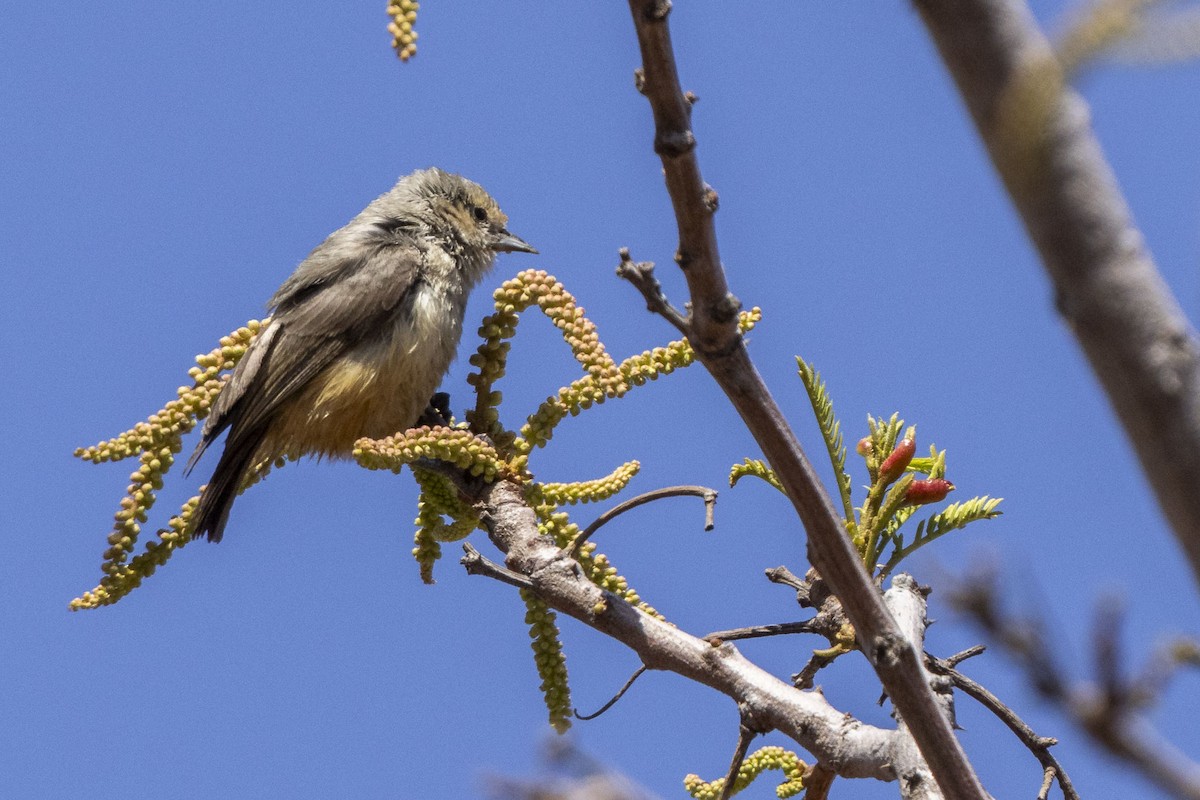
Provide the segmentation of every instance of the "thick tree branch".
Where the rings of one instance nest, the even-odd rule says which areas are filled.
[[[477,489],[477,506],[493,543],[505,554],[506,571],[484,572],[504,581],[514,572],[549,606],[629,646],[648,668],[673,672],[719,691],[737,702],[742,721],[749,720],[756,730],[779,730],[812,754],[823,767],[844,777],[890,780],[929,772],[906,733],[867,725],[835,709],[819,691],[800,691],[756,666],[729,643],[715,645],[641,612],[590,582],[576,562],[547,537],[539,534],[535,513],[525,502],[521,485],[502,480]]]
[[[843,602],[863,650],[928,761],[945,797],[978,799],[986,796],[930,689],[919,657],[900,633],[843,530],[840,517],[750,359],[736,330],[737,301],[729,294],[720,260],[712,218],[716,208],[716,193],[703,182],[694,150],[695,138],[690,127],[691,104],[680,86],[666,19],[670,9],[668,0],[629,0],[643,61],[638,85],[649,100],[655,118],[655,149],[661,157],[679,231],[678,261],[688,283],[692,304],[686,332],[700,359],[726,393],[758,443],[801,518],[808,535],[810,559]]]
[[[1200,428],[1200,342],[1152,260],[1090,126],[1088,106],[1066,83],[1050,46],[1022,0],[914,0],[965,101],[997,169],[1054,284],[1058,308],[1076,336],[1128,434],[1163,511],[1200,580]]]

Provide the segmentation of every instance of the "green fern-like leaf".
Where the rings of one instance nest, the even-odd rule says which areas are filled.
[[[881,577],[888,575],[905,558],[920,548],[945,534],[978,520],[998,517],[1003,513],[996,510],[1002,499],[984,496],[957,503],[953,503],[942,511],[919,523],[912,542],[906,546],[897,548],[880,572]]]
[[[839,422],[835,415],[826,385],[817,371],[797,355],[798,372],[810,401],[829,455],[840,497],[842,501],[845,521],[854,522],[854,511],[851,495],[851,480],[845,469],[846,450]]]
[[[775,473],[761,460],[746,458],[742,464],[735,464],[731,469],[729,477],[729,483],[732,488],[744,477],[749,476],[760,478],[782,493],[784,490]]]
[[[868,413],[868,424],[875,453],[881,461],[893,451],[904,429],[904,420],[900,419],[898,413],[894,413],[886,422],[882,419],[877,420]]]

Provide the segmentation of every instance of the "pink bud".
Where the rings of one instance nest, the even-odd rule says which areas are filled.
[[[885,485],[890,484],[900,477],[911,461],[915,453],[915,440],[906,437],[898,443],[893,451],[884,461],[879,470],[879,478]]]
[[[911,483],[905,494],[905,503],[912,505],[920,505],[938,502],[945,499],[949,492],[956,487],[946,479],[939,479],[916,480]]]

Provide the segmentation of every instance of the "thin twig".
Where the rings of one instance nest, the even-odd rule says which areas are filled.
[[[1105,707],[1112,709],[1122,709],[1127,706],[1126,685],[1121,670],[1119,651],[1119,638],[1122,626],[1122,614],[1119,600],[1113,596],[1100,601],[1097,606],[1092,638],[1096,677],[1099,683]]]
[[[749,745],[758,734],[744,722],[739,725],[739,736],[738,743],[723,785],[718,800],[728,800],[733,794],[737,777],[748,751]]]
[[[832,664],[838,658],[847,653],[835,647],[819,650],[815,650],[800,672],[791,675],[792,684],[798,689],[805,690],[812,689],[815,684],[815,679],[819,671]],[[880,706],[886,697],[886,693],[880,697]]]
[[[617,275],[635,286],[646,301],[648,310],[663,317],[686,336],[689,331],[689,322],[686,316],[671,304],[667,299],[658,280],[653,276],[654,264],[650,262],[633,262],[628,248],[619,249],[620,262],[616,271]]]
[[[822,633],[814,618],[810,620],[754,626],[718,631],[706,635],[701,638],[710,641],[729,641],[791,634]]]
[[[589,715],[581,715],[577,709],[573,711],[575,718],[585,721],[591,720],[597,718],[608,710],[618,702],[640,676],[646,672],[648,668],[643,664],[636,670],[616,694],[595,712]]]
[[[943,660],[949,667],[955,667],[960,663],[968,659],[979,655],[986,651],[986,645],[978,644],[950,656]],[[927,652],[926,657],[930,657]]]
[[[1053,769],[1064,795],[1065,800],[1079,800],[1079,796],[1066,773],[1048,748],[1058,743],[1055,738],[1039,736],[1013,711],[986,688],[954,669],[947,660],[938,659],[926,654],[926,663],[932,672],[949,677],[955,686],[974,699],[998,717],[1034,755],[1045,770]]]
[[[615,506],[602,514],[576,536],[566,550],[572,558],[578,558],[580,549],[598,529],[620,515],[642,505],[662,499],[680,496],[695,496],[703,499],[706,511],[704,530],[708,531],[713,529],[713,509],[717,496],[717,491],[707,487],[691,485],[680,485],[657,489],[634,497]]]
[[[1048,800],[1050,790],[1057,774],[1057,769],[1053,766],[1048,765],[1044,767],[1044,775],[1042,785],[1037,796],[1037,800]]]

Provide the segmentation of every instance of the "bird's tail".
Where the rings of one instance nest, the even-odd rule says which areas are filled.
[[[263,434],[244,436],[231,433],[226,442],[224,450],[211,478],[201,494],[198,506],[193,515],[192,538],[198,538],[207,533],[208,541],[220,542],[234,501],[238,495],[263,438]]]

